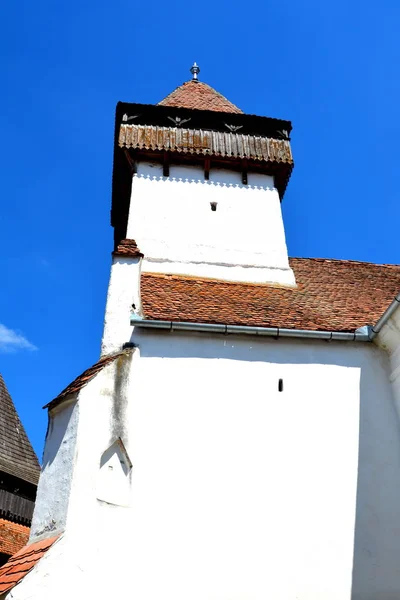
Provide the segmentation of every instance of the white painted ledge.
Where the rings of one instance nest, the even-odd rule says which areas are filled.
[[[286,269],[237,265],[224,265],[208,263],[178,262],[144,258],[142,264],[142,273],[156,273],[188,276],[213,279],[224,281],[247,283],[267,283],[284,285],[285,286],[296,287],[296,283],[294,274],[291,268]]]

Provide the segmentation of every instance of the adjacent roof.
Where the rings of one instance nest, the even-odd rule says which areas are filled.
[[[30,527],[4,519],[0,519],[0,553],[12,555],[19,551],[23,547],[27,544],[29,537]]]
[[[141,298],[145,319],[179,321],[300,329],[353,332],[360,327],[375,323],[400,289],[400,265],[382,265],[353,261],[305,258],[294,258],[289,260],[297,281],[297,288],[280,287],[275,285],[234,283],[212,280],[144,273],[141,282]]]
[[[22,580],[25,575],[33,568],[60,536],[55,536],[28,545],[24,547],[12,557],[10,559],[7,563],[0,568],[0,594],[6,593]]]
[[[19,418],[13,402],[0,373],[0,471],[4,472],[36,485],[38,481],[40,472],[40,466],[36,455],[30,443],[23,426]]]
[[[69,396],[77,393],[106,366],[111,363],[119,357],[123,355],[126,355],[132,352],[132,348],[128,348],[113,354],[102,357],[99,361],[86,370],[74,380],[54,399],[43,407],[51,409],[60,404],[63,400]]]
[[[160,105],[174,107],[182,107],[192,109],[207,110],[231,113],[242,113],[243,111],[236,106],[221,94],[204,82],[190,80],[178,87],[158,104]]]

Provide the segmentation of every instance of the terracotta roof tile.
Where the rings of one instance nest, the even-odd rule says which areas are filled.
[[[130,353],[132,350],[128,348],[116,353],[102,357],[99,361],[86,370],[74,380],[54,399],[43,407],[51,409],[61,403],[65,398],[78,392],[106,366],[121,356]]]
[[[5,519],[0,519],[0,553],[12,555],[19,551],[23,547],[28,543],[30,528],[27,526],[12,522]]]
[[[298,288],[288,288],[264,284],[248,284],[154,274],[142,274],[141,295],[145,318],[152,319],[223,324],[331,331],[353,331],[362,326],[375,323],[400,290],[400,265],[381,265],[352,261],[321,259],[293,258],[289,261],[296,277]]]
[[[219,112],[234,113],[243,113],[243,111],[233,104],[213,88],[203,82],[190,80],[177,88],[159,103],[159,105],[175,107],[182,107],[191,109],[208,110]]]
[[[37,484],[40,472],[40,465],[15,408],[14,404],[3,379],[0,373],[0,470],[30,483]]]
[[[142,254],[137,246],[136,241],[131,239],[122,239],[117,247],[117,249],[113,252],[113,256],[132,257],[143,257],[144,255]]]
[[[0,594],[7,592],[23,579],[23,578],[38,562],[60,536],[55,536],[25,546],[9,559],[7,563],[0,568]]]

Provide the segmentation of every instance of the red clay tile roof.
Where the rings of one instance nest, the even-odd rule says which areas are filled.
[[[19,551],[23,547],[27,544],[29,537],[30,527],[23,525],[4,519],[0,519],[0,553],[12,555]]]
[[[243,113],[243,111],[233,104],[213,88],[203,82],[190,80],[177,88],[159,103],[159,105],[175,107],[182,107],[191,109],[208,110],[219,112],[234,113]]]
[[[143,255],[138,248],[135,240],[129,239],[122,239],[116,249],[113,253],[113,256],[132,257],[143,257]]]
[[[38,460],[17,413],[16,409],[1,374],[0,375],[0,471],[4,472],[36,485],[38,481],[40,472],[40,466]]]
[[[263,284],[248,284],[154,274],[141,274],[141,298],[145,318],[150,319],[269,327],[352,332],[362,326],[376,322],[400,290],[400,265],[381,265],[352,261],[304,258],[296,258],[289,260],[297,281],[298,288],[288,288]]]
[[[23,579],[24,576],[33,568],[49,549],[59,536],[55,536],[26,546],[9,559],[7,563],[0,568],[0,595],[7,592]]]
[[[61,403],[65,398],[78,392],[106,366],[119,357],[130,353],[133,349],[128,348],[111,355],[104,356],[96,363],[86,370],[74,380],[54,399],[43,407],[51,409]]]

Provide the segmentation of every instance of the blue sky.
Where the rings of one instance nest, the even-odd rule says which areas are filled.
[[[41,456],[47,419],[41,408],[77,375],[98,359],[112,246],[112,230],[109,223],[114,115],[117,100],[156,103],[191,75],[188,70],[194,60],[201,66],[200,78],[217,89],[246,112],[293,120],[292,145],[296,166],[283,203],[289,255],[345,258],[376,262],[400,263],[398,182],[399,92],[400,3],[394,1],[372,2],[304,0],[240,2],[217,1],[212,4],[155,1],[150,4],[134,2],[27,0],[18,2],[3,2],[0,11],[0,56],[2,92],[0,96],[1,160],[0,255],[0,368],[37,453]]]

